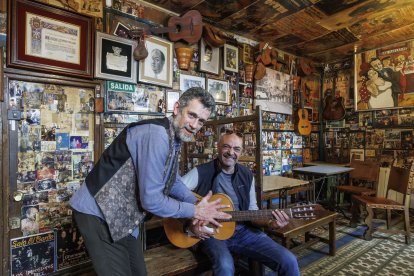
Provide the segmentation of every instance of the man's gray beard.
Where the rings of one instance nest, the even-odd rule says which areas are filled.
[[[179,139],[180,137],[181,141],[186,142],[191,142],[193,139],[193,135],[189,136],[187,136],[182,133],[181,132],[180,130],[179,135]]]
[[[179,138],[181,141],[186,142],[190,142],[193,140],[193,136],[195,135],[187,136],[181,132],[181,128],[179,127],[178,122],[175,121],[175,119],[174,117],[173,126],[175,134],[175,136]]]

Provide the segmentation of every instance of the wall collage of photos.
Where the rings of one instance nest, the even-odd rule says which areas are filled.
[[[323,136],[325,160],[329,162],[342,163],[347,163],[353,158],[360,160],[376,160],[386,167],[390,165],[395,158],[401,159],[406,162],[414,159],[413,141],[414,112],[412,99],[414,95],[413,85],[414,72],[409,58],[413,55],[413,42],[409,41],[380,49],[372,50],[356,55],[355,70],[340,70],[333,77],[330,73],[324,80],[324,92],[328,89],[332,88],[334,83],[339,96],[343,97],[346,112],[343,120],[325,122]],[[391,100],[394,94],[396,100],[391,105],[385,101],[379,101],[379,97],[387,96]],[[384,74],[384,79],[380,80],[378,86],[371,75]],[[376,63],[381,63],[382,69],[375,73]],[[393,81],[385,77],[387,74],[395,77]],[[355,75],[357,79],[357,88],[353,87]]]
[[[183,172],[187,172],[198,165],[211,160],[216,157],[218,152],[217,145],[218,137],[223,133],[229,130],[243,134],[243,153],[240,157],[239,162],[244,165],[250,168],[254,174],[260,173],[262,176],[279,175],[287,176],[292,175],[292,168],[301,167],[303,163],[302,153],[303,143],[302,136],[298,135],[294,132],[294,127],[292,119],[292,115],[263,111],[256,111],[254,114],[240,118],[236,121],[223,124],[220,120],[208,122],[196,135],[195,141],[187,143],[186,148],[185,160],[187,161]],[[258,129],[257,125],[257,120],[258,112],[262,112],[262,130]],[[257,164],[257,157],[261,158],[262,167],[262,171],[258,171]],[[256,144],[259,137],[260,146]]]
[[[11,224],[13,229],[21,229],[22,237],[11,239],[11,269],[12,275],[43,275],[75,265],[89,260],[82,238],[72,223],[72,210],[69,206],[68,202],[72,195],[80,186],[86,176],[93,166],[94,160],[94,89],[14,80],[10,80],[8,84],[9,107],[21,106],[22,116],[17,125],[17,191],[21,196],[20,217],[14,217]]]

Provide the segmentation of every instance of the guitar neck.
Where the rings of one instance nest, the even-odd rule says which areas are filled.
[[[189,30],[192,34],[193,29],[194,31],[194,26],[190,25],[181,25],[178,29],[176,26],[164,27],[153,27],[149,29],[149,32],[153,34],[172,33],[178,33]]]
[[[258,210],[238,211],[229,211],[225,213],[227,213],[233,216],[230,220],[222,220],[225,221],[243,221],[262,220],[269,219],[273,218],[272,211],[274,211],[270,209],[267,209],[263,210]],[[292,218],[292,214],[291,209],[280,209],[278,210],[282,210],[291,218]]]

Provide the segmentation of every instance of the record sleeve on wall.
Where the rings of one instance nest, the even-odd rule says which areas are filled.
[[[10,241],[11,259],[11,276],[45,275],[55,271],[54,257],[55,251],[55,236],[53,232],[49,232],[36,235],[13,239]]]

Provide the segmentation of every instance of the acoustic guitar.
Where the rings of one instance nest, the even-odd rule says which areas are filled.
[[[326,95],[324,99],[324,108],[322,113],[323,119],[328,120],[340,120],[344,118],[346,113],[343,97],[336,97],[335,95],[336,79],[337,78],[336,73],[333,77],[333,90],[328,88],[325,92]]]
[[[226,41],[221,34],[219,30],[210,25],[206,24],[205,23],[203,30],[203,35],[204,39],[208,45],[214,48],[216,48],[220,47],[224,45]]]
[[[309,114],[307,109],[304,108],[304,104],[302,95],[301,86],[300,84],[298,85],[299,89],[298,93],[299,95],[301,104],[301,108],[298,111],[298,119],[299,117],[298,126],[298,131],[300,135],[308,136],[311,132],[311,124],[308,118]]]
[[[172,41],[177,41],[181,39],[191,44],[199,41],[201,37],[203,28],[202,17],[200,13],[196,10],[190,10],[181,17],[173,16],[169,18],[168,22],[167,27],[161,27],[139,28],[134,31],[140,31],[146,34],[155,34],[168,33],[169,39]]]
[[[221,210],[232,215],[230,220],[221,221],[223,226],[216,232],[214,237],[219,240],[226,240],[233,236],[235,229],[236,221],[246,221],[271,219],[273,216],[270,209],[260,210],[234,211],[234,206],[230,198],[224,194],[216,194],[211,197],[210,201],[212,201],[220,198],[222,204],[230,205],[230,207]],[[169,241],[174,245],[181,248],[187,248],[193,246],[201,240],[197,237],[189,236],[185,231],[185,225],[187,220],[183,219],[176,219],[168,218],[163,220],[164,230]],[[296,206],[292,208],[283,209],[289,217],[299,219],[312,219],[316,217],[316,213],[321,210],[320,205],[314,204]]]
[[[305,75],[311,75],[313,73],[313,69],[311,65],[311,61],[308,59],[304,58],[300,58],[299,61],[300,68],[302,73]]]

